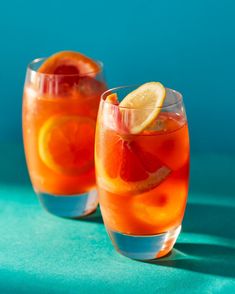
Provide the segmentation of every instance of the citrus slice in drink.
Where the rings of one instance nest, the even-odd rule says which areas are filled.
[[[79,74],[79,76],[90,76],[92,77],[96,75],[100,70],[100,66],[94,61],[90,58],[78,52],[68,51],[63,51],[54,54],[47,59],[45,61],[38,70],[38,72],[47,74],[70,75],[75,75]]]
[[[157,117],[161,110],[166,95],[166,91],[164,87],[161,83],[157,82],[150,82],[142,85],[135,90],[130,93],[120,102],[119,107],[120,105],[120,110],[124,112],[128,109],[130,117],[129,118],[129,132],[132,134],[136,134],[140,133],[150,125],[152,124]]]
[[[156,155],[145,150],[135,141],[131,139],[131,135],[128,139],[128,135],[124,138],[112,130],[106,129],[100,138],[100,142],[97,142],[96,149],[96,156],[97,180],[100,186],[101,187],[113,193],[131,195],[138,194],[147,191],[160,184],[170,173],[171,169],[160,161]],[[106,148],[104,153],[101,148]]]
[[[68,51],[63,51],[54,54],[45,60],[38,70],[38,72],[47,75],[40,76],[41,80],[40,87],[44,94],[75,97],[77,98],[86,96],[90,96],[95,93],[100,93],[98,92],[103,86],[103,84],[95,79],[95,77],[101,70],[100,65],[94,61],[90,58],[78,52]]]
[[[61,174],[76,175],[84,173],[91,169],[94,164],[94,157],[93,153],[94,145],[95,121],[86,117],[64,115],[58,115],[50,118],[44,123],[40,130],[39,134],[38,145],[40,158],[47,167]]]
[[[119,104],[117,94],[116,93],[112,93],[108,95],[105,101],[114,105],[118,105]]]
[[[172,174],[170,183],[167,181],[163,182],[161,186],[161,190],[156,191],[156,193],[150,192],[145,193],[132,198],[130,204],[131,210],[134,217],[142,222],[155,227],[159,232],[163,232],[168,230],[174,226],[178,226],[177,222],[180,222],[183,216],[186,201],[187,189],[187,185],[184,181],[180,181]],[[174,198],[177,188],[177,200]]]

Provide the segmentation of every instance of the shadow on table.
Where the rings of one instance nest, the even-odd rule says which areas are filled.
[[[73,219],[77,221],[92,222],[103,224],[103,218],[102,220],[101,212],[99,206],[98,207],[95,212],[87,216],[85,216],[81,218]]]
[[[231,277],[235,278],[235,248],[225,246],[209,244],[187,243],[180,243],[175,245],[175,248],[169,256],[158,260],[152,261],[150,263],[163,266],[170,267],[179,268],[197,272],[215,275],[222,276]]]
[[[177,243],[174,248],[171,254],[164,258],[150,262],[150,263],[163,266],[170,267],[180,268],[198,272],[229,277],[235,277],[235,247],[233,247],[235,243],[235,209],[232,207],[224,207],[212,205],[192,204],[188,204],[183,227],[183,232],[192,233],[194,234],[194,239],[198,233],[197,243]],[[203,233],[210,240],[208,245],[201,240]]]

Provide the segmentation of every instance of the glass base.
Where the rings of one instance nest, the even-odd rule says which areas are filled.
[[[111,239],[114,246],[118,252],[130,258],[138,260],[150,260],[162,257],[169,253],[172,249],[174,245],[181,230],[181,225],[162,234],[152,235],[140,236],[130,235],[124,234],[107,229],[109,235]]]
[[[96,210],[98,203],[98,198],[96,189],[89,192],[77,195],[58,196],[42,193],[38,193],[38,197],[43,207],[49,212],[53,214],[61,217],[76,218],[84,216],[89,214]]]

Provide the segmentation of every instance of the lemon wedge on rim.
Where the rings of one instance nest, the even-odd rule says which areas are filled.
[[[119,105],[122,112],[128,111],[130,115],[130,122],[129,127],[130,133],[135,134],[141,133],[145,129],[155,120],[160,112],[166,96],[166,91],[163,85],[159,82],[149,82],[142,85],[135,90],[130,93],[123,99]]]

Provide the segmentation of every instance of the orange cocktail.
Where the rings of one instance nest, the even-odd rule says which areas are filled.
[[[162,256],[171,250],[179,233],[184,213],[188,190],[189,164],[189,147],[188,126],[180,94],[171,90],[166,90],[166,97],[157,111],[151,109],[142,105],[139,109],[132,100],[131,105],[122,105],[125,99],[119,104],[117,97],[121,100],[123,91],[130,90],[127,88],[113,89],[116,94],[112,94],[108,91],[104,94],[101,102],[96,135],[96,167],[99,190],[99,199],[103,218],[108,231],[117,250],[130,257],[140,259],[150,259]],[[138,99],[144,99],[150,94],[141,92]],[[153,119],[146,122],[151,114]],[[153,244],[148,246],[148,242]]]
[[[35,190],[46,209],[55,214],[70,217],[77,217],[88,213],[96,208],[97,200],[95,189],[94,154],[95,124],[101,93],[106,89],[102,74],[102,65],[76,52],[60,52],[47,59],[35,60],[28,68],[24,92],[23,109],[23,130],[25,151],[30,177]]]

